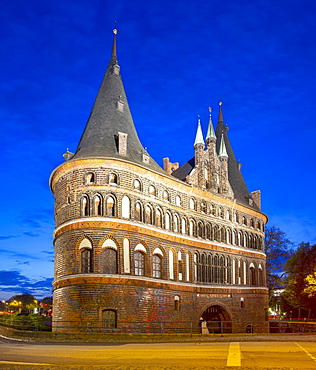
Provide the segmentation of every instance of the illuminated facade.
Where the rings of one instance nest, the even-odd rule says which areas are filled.
[[[211,118],[205,143],[199,121],[194,146],[195,156],[181,167],[164,157],[164,170],[155,162],[139,141],[128,105],[116,55],[116,36],[115,32],[110,61],[89,118],[75,153],[64,153],[65,162],[54,170],[50,179],[50,185],[55,197],[55,212],[56,228],[54,234],[55,256],[53,331],[149,331],[238,332],[266,330],[268,295],[265,278],[264,228],[267,218],[260,210],[260,191],[249,194],[229,141],[220,103],[218,123],[215,132]]]

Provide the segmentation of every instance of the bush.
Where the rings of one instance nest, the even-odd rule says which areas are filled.
[[[38,331],[40,331],[44,329],[45,325],[44,321],[45,319],[46,318],[42,316],[37,314],[30,314],[28,317],[28,318],[33,329],[33,330]]]

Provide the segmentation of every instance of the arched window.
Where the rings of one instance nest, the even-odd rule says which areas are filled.
[[[149,195],[154,196],[156,196],[156,188],[152,185],[150,185],[149,188]]]
[[[192,210],[196,210],[196,203],[194,199],[192,198],[190,198],[189,203],[189,208]]]
[[[224,217],[224,209],[221,207],[219,207],[219,217],[223,219]]]
[[[238,247],[238,235],[237,230],[234,230],[233,233],[232,243],[233,245],[237,245]]]
[[[167,212],[166,211],[165,218],[165,229],[170,230],[170,225],[171,221],[170,214]]]
[[[178,275],[180,282],[183,278],[183,267],[182,254],[179,250],[178,255]]]
[[[204,236],[204,226],[202,222],[200,220],[198,223],[198,237],[203,238]]]
[[[217,241],[218,241],[218,226],[216,225],[214,225],[212,229],[212,240]]]
[[[164,190],[163,193],[163,199],[166,201],[170,201],[170,197],[168,191]]]
[[[102,311],[102,322],[103,328],[108,329],[113,329],[117,327],[117,314],[115,310],[110,309],[106,309]]]
[[[256,285],[256,275],[255,268],[253,263],[250,264],[249,273],[249,285]]]
[[[117,251],[111,248],[105,248],[103,252],[104,264],[104,273],[107,274],[116,274],[118,273],[117,262]]]
[[[189,235],[191,236],[195,236],[195,225],[193,220],[190,220],[189,223]]]
[[[155,215],[156,219],[156,226],[161,228],[162,226],[162,213],[160,209],[156,209]]]
[[[201,212],[206,214],[207,212],[207,207],[205,202],[203,200],[201,203]]]
[[[234,222],[238,223],[239,221],[239,217],[237,212],[235,212],[234,215]]]
[[[182,217],[181,220],[181,230],[182,234],[186,234],[186,228],[187,226],[186,219]]]
[[[247,226],[247,219],[244,215],[242,218],[242,224],[246,226]]]
[[[115,201],[113,197],[111,196],[110,195],[107,199],[106,203],[107,209],[107,216],[115,216]]]
[[[128,239],[126,238],[124,238],[123,241],[123,257],[124,269],[124,273],[130,273],[130,244]]]
[[[109,176],[109,184],[113,185],[114,184],[118,184],[118,178],[117,174],[113,173],[110,173]]]
[[[213,275],[213,258],[212,254],[209,254],[207,258],[207,278],[209,283],[212,283],[214,278]]]
[[[226,210],[225,215],[225,216],[227,220],[231,220],[231,214],[229,210]]]
[[[216,208],[214,204],[211,204],[211,215],[216,216]]]
[[[152,208],[148,205],[146,205],[145,210],[145,223],[150,224],[154,223],[153,222]]]
[[[145,271],[144,254],[139,251],[136,251],[134,254],[134,267],[135,275],[138,276],[144,276]]]
[[[96,215],[100,216],[102,213],[102,208],[101,199],[99,195],[96,195],[94,198],[94,215]]]
[[[130,199],[125,194],[122,199],[122,217],[125,218],[130,218]]]
[[[153,277],[157,278],[161,278],[162,260],[160,256],[156,254],[154,255],[153,256]]]
[[[135,179],[134,182],[134,189],[138,191],[141,191],[141,182],[137,179]]]
[[[243,238],[241,232],[238,232],[237,235],[237,246],[243,246]]]
[[[225,243],[226,241],[226,231],[224,227],[223,227],[221,228],[220,229],[220,241]]]
[[[92,272],[91,265],[91,250],[89,249],[82,249],[81,252],[81,273],[88,273]]]
[[[89,203],[88,198],[87,196],[83,196],[81,200],[81,214],[84,216],[89,216]]]
[[[95,174],[93,172],[89,172],[85,174],[84,178],[84,182],[86,185],[90,184],[94,184],[95,182]]]
[[[207,223],[206,226],[206,236],[205,234],[206,239],[211,240],[211,225]]]
[[[199,271],[200,273],[199,264],[199,254],[197,251],[194,255],[194,279],[195,281],[199,281],[199,274],[200,276]]]
[[[218,255],[215,255],[213,260],[214,264],[214,283],[219,283],[219,275],[220,277],[219,270],[219,259]]]
[[[260,230],[261,230],[261,224],[259,220],[257,222],[257,229]]]
[[[207,257],[204,252],[201,256],[201,282],[206,282],[207,280]]]
[[[180,311],[180,298],[177,294],[174,298],[174,307],[175,311]]]
[[[177,195],[175,199],[175,202],[177,206],[181,206],[181,199],[179,195]]]
[[[142,212],[142,207],[140,203],[138,201],[135,206],[135,220],[138,221],[142,222],[143,221]]]
[[[169,253],[169,278],[173,280],[174,278],[174,255],[172,250],[170,250]]]
[[[232,233],[230,229],[227,229],[226,234],[227,234],[226,237],[226,242],[229,244],[233,244],[232,241]]]
[[[174,228],[173,226],[174,232],[179,232],[179,219],[178,215],[175,214],[173,218],[173,222],[174,220],[173,224]]]
[[[225,283],[225,274],[224,257],[222,256],[220,256],[219,260],[220,264],[219,269],[220,267],[219,276],[219,283]]]
[[[246,249],[248,246],[248,237],[247,233],[244,233],[243,236],[243,245]]]

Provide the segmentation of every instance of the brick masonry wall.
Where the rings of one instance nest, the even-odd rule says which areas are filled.
[[[124,162],[107,160],[84,160],[80,161],[67,162],[56,169],[51,178],[51,187],[55,196],[55,216],[57,228],[55,234],[54,331],[91,330],[95,325],[101,326],[102,310],[113,309],[117,314],[117,326],[123,325],[127,321],[141,321],[146,324],[161,321],[168,321],[172,327],[193,323],[198,330],[200,316],[210,305],[221,306],[233,322],[233,330],[237,330],[239,323],[246,320],[264,321],[266,317],[267,291],[264,287],[232,286],[221,284],[217,286],[209,286],[195,282],[193,256],[197,250],[224,254],[232,258],[242,258],[248,267],[251,263],[265,265],[265,257],[262,251],[245,248],[235,248],[224,243],[208,241],[174,232],[135,222],[134,208],[131,206],[131,217],[127,220],[121,217],[123,196],[127,194],[133,206],[138,199],[143,205],[148,204],[187,218],[205,221],[215,222],[220,226],[233,227],[263,238],[266,216],[260,212],[233,202],[226,198],[187,185],[167,176],[150,172],[144,168]],[[91,202],[98,193],[104,200],[110,194],[116,199],[116,215],[111,218],[91,215],[93,205],[89,205],[89,218],[82,217],[81,198],[85,194]],[[118,275],[103,275],[103,255],[102,244],[107,239],[112,239],[117,247]],[[93,273],[81,275],[79,244],[85,238],[91,241],[92,249]],[[145,274],[140,278],[134,276],[133,255],[135,246],[141,244],[146,248],[145,261]],[[244,215],[248,220],[248,224],[234,223],[228,219],[210,214],[211,203],[224,209],[238,211],[240,221]],[[159,247],[162,252],[162,279],[154,279],[152,271],[152,258],[154,249]],[[179,276],[177,257],[178,252],[189,255],[189,279],[183,274],[182,282]],[[131,264],[131,275],[124,275],[123,262],[123,239],[128,238],[130,244],[129,257]],[[174,279],[170,279],[168,257],[171,249],[174,256]],[[111,173],[117,176],[117,184],[108,184]],[[134,189],[134,179],[140,180],[141,184],[140,192]],[[175,295],[180,297],[180,310],[175,310]],[[94,174],[94,180],[88,184],[85,177],[90,172]],[[150,185],[155,185],[156,193],[155,197],[149,194]],[[196,204],[196,209],[190,209],[189,203],[192,196]],[[169,201],[163,199],[163,193],[166,189],[169,194]],[[207,211],[202,213],[201,202],[207,203]],[[176,196],[181,196],[181,205],[176,205]],[[254,223],[260,227],[250,227],[250,218]],[[103,202],[102,215],[107,210]],[[71,323],[70,327],[63,327],[66,323]],[[240,306],[243,297],[244,307]]]
[[[111,284],[111,278],[107,278],[108,284],[101,283],[96,279],[92,282],[77,278],[76,283],[69,281],[55,291],[56,308],[54,314],[55,329],[69,331],[69,326],[73,331],[84,330],[102,330],[102,310],[107,309],[117,310],[117,328],[121,330],[130,328],[133,323],[144,324],[148,330],[161,327],[155,324],[162,322],[165,329],[171,328],[175,330],[180,328],[190,331],[191,325],[195,332],[199,332],[200,324],[200,318],[206,308],[213,305],[218,305],[225,308],[233,322],[233,332],[245,332],[247,325],[251,324],[255,326],[257,322],[262,322],[266,320],[264,309],[259,311],[258,307],[267,306],[267,297],[264,291],[247,289],[240,293],[230,289],[225,290],[219,289],[204,289],[204,293],[198,293],[198,288],[192,291],[172,289],[158,289],[155,283],[148,284],[145,288],[142,281],[128,281],[128,286],[118,279]],[[179,295],[181,300],[180,311],[175,311],[174,296]],[[244,307],[239,306],[241,296],[244,300]]]

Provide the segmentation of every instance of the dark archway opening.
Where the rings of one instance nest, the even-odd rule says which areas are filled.
[[[202,327],[207,327],[209,333],[232,333],[232,322],[230,316],[226,310],[222,307],[218,305],[212,305],[206,309],[203,313],[201,317]]]

